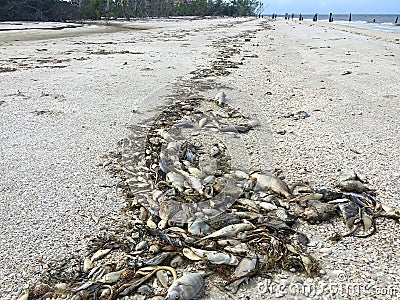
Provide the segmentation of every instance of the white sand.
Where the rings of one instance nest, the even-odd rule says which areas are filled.
[[[0,70],[16,68],[15,72],[0,72],[0,136],[0,176],[0,222],[2,230],[0,241],[0,257],[1,299],[8,299],[29,282],[35,282],[48,260],[83,254],[88,238],[122,208],[123,201],[116,196],[113,189],[101,186],[113,185],[117,181],[96,164],[102,161],[100,155],[114,149],[118,140],[129,134],[125,126],[151,114],[181,78],[190,78],[189,71],[208,66],[218,50],[210,46],[212,42],[250,30],[259,29],[260,19],[238,24],[239,19],[214,20],[183,20],[149,21],[138,25],[153,27],[149,30],[106,33],[47,39],[43,31],[39,40],[13,42],[0,31]],[[382,201],[399,209],[399,152],[400,120],[399,107],[400,87],[398,73],[400,50],[394,39],[385,34],[385,39],[352,33],[353,28],[343,29],[327,28],[317,24],[274,21],[275,30],[246,34],[254,37],[246,44],[241,37],[242,51],[234,59],[245,63],[226,77],[212,79],[227,86],[228,99],[232,104],[259,118],[263,126],[259,131],[260,138],[254,142],[255,153],[251,161],[266,167],[281,168],[289,181],[305,176],[316,186],[332,186],[338,169],[353,168],[366,175]],[[380,221],[377,235],[364,240],[349,238],[335,244],[326,240],[334,230],[344,230],[343,223],[339,220],[322,226],[306,226],[315,247],[310,248],[310,253],[318,257],[328,273],[323,279],[306,279],[302,284],[314,286],[322,282],[337,283],[334,270],[342,270],[347,276],[346,284],[372,284],[378,299],[385,299],[375,287],[386,287],[400,283],[397,267],[400,263],[397,251],[399,244],[398,226],[390,221]],[[252,295],[251,299],[261,299],[265,280],[243,289],[241,295]],[[296,121],[281,116],[300,110],[308,111],[310,118]],[[296,282],[282,273],[276,280],[281,285]],[[210,288],[204,297],[214,299],[217,290]],[[322,257],[320,247],[332,249],[332,254]],[[91,217],[92,212],[102,217],[97,226]],[[84,28],[69,29],[78,35]],[[370,289],[362,294],[363,298],[370,296]],[[232,45],[236,40],[227,39],[226,43]],[[276,294],[266,290],[267,295],[272,297]],[[284,136],[276,133],[283,130],[287,131]],[[131,114],[137,108],[142,114]],[[287,285],[282,291],[291,293]],[[243,57],[257,54],[257,58]],[[98,51],[113,52],[106,55]],[[220,293],[219,298],[229,297]]]
[[[274,22],[276,31],[259,33],[246,48],[260,57],[253,59],[221,82],[230,82],[238,93],[236,105],[244,105],[241,100],[248,99],[248,105],[259,108],[258,118],[268,123],[267,127],[272,133],[274,144],[273,157],[261,160],[272,160],[274,166],[283,170],[289,182],[306,176],[315,186],[333,187],[339,169],[354,169],[367,176],[372,186],[378,190],[378,200],[400,209],[400,105],[400,79],[398,75],[400,59],[400,50],[397,39],[391,34],[361,34],[352,28],[339,28],[306,22],[302,24],[282,21]],[[284,275],[277,277],[272,285],[265,281],[254,283],[252,291],[262,291],[272,298],[276,296],[284,297],[293,296],[319,298],[305,290],[309,288],[325,293],[326,298],[385,299],[400,295],[400,279],[398,269],[400,261],[397,251],[399,247],[399,225],[394,222],[380,220],[377,234],[367,239],[347,238],[337,243],[326,241],[335,232],[344,232],[345,228],[340,219],[329,224],[302,227],[308,234],[315,246],[309,248],[309,252],[317,257],[327,273],[324,277],[312,280]],[[302,110],[308,112],[310,118],[296,121],[283,115]],[[332,254],[325,256],[320,252],[320,248],[330,250]],[[262,146],[269,147],[268,143],[260,142]],[[286,131],[286,135],[279,135],[280,131]],[[343,76],[348,70],[352,73]],[[353,291],[360,288],[359,294]]]

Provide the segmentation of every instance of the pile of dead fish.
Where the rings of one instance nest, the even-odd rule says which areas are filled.
[[[267,276],[272,271],[282,269],[311,276],[318,275],[320,269],[316,260],[303,249],[309,241],[305,235],[295,230],[295,224],[299,222],[322,222],[342,215],[349,230],[332,238],[338,239],[351,235],[365,237],[376,232],[376,219],[383,217],[399,220],[399,212],[377,201],[375,193],[366,184],[366,179],[352,171],[343,172],[340,176],[337,190],[321,189],[316,191],[303,179],[288,186],[284,181],[270,172],[259,170],[240,170],[233,166],[228,149],[218,140],[218,136],[229,135],[235,137],[257,131],[258,122],[248,118],[235,109],[226,104],[226,94],[220,91],[213,100],[198,96],[189,96],[172,104],[163,110],[155,120],[132,127],[132,135],[119,143],[120,151],[112,155],[113,163],[107,167],[122,179],[119,188],[128,202],[124,212],[128,217],[128,222],[115,234],[107,233],[91,245],[91,251],[86,258],[76,261],[76,267],[68,270],[61,268],[52,271],[47,278],[47,283],[30,288],[19,299],[43,299],[67,295],[71,299],[119,299],[132,295],[143,295],[147,298],[192,299],[200,296],[206,291],[206,282],[223,282],[225,290],[235,293],[243,282],[256,275]]]

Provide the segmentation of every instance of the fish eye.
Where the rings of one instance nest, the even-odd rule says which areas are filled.
[[[180,296],[179,295],[175,295],[174,298],[175,300],[179,300],[180,298]]]

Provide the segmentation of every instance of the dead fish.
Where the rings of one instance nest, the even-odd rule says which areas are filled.
[[[91,259],[92,263],[93,262],[100,259],[104,257],[110,253],[112,249],[101,249],[103,250],[98,250],[98,251],[94,253]]]
[[[159,265],[166,260],[166,259],[170,254],[170,252],[163,252],[145,261],[140,263],[141,266],[157,266]]]
[[[207,255],[207,261],[208,261],[213,264],[222,265],[220,264],[233,265],[237,265],[239,262],[236,257],[234,255],[221,252],[214,251],[210,251]]]
[[[184,248],[183,251],[184,256],[193,261],[205,260],[213,264],[222,265],[222,264],[231,265],[236,265],[239,263],[237,259],[234,255],[222,252],[216,251],[210,251],[191,247],[190,249],[188,248]]]
[[[172,136],[172,135],[168,133],[168,132],[163,129],[157,129],[156,131],[162,138],[168,142],[174,142],[175,140]]]
[[[271,174],[254,173],[249,176],[254,180],[256,180],[258,185],[259,185],[260,189],[269,190],[281,195],[288,199],[292,196],[291,195],[287,186],[282,180],[275,176]]]
[[[135,251],[139,251],[144,250],[147,246],[147,244],[148,246],[147,241],[144,241],[144,240],[140,242],[136,245],[135,250]]]
[[[248,282],[249,277],[250,277],[256,273],[256,268],[258,260],[256,255],[255,254],[252,258],[248,258],[246,257],[241,260],[239,264],[236,268],[233,275],[232,283],[231,283],[226,287],[230,290],[234,293],[236,293],[241,283],[244,281]]]
[[[223,249],[231,253],[236,254],[244,255],[248,253],[249,252],[249,248],[248,248],[247,244],[243,243],[240,243],[234,246],[227,246]]]
[[[199,241],[211,238],[227,237],[231,237],[240,232],[248,230],[254,228],[254,225],[250,223],[238,223],[240,224],[235,224],[229,225],[208,235]]]
[[[369,191],[373,191],[373,189],[371,189],[368,187],[363,183],[357,180],[348,180],[346,181],[341,182],[336,186],[338,187],[343,191],[347,192],[351,192],[362,193]]]
[[[228,126],[221,127],[220,130],[222,132],[226,132],[241,133],[245,133],[249,131],[251,127],[239,125],[226,125]]]
[[[301,195],[291,200],[291,201],[296,202],[305,202],[309,200],[319,200],[323,198],[324,196],[323,194],[319,193],[311,193],[309,194]]]
[[[94,265],[93,264],[92,260],[88,258],[85,258],[85,259],[83,263],[83,269],[82,269],[84,273],[86,273],[91,269],[92,269]]]
[[[270,211],[278,209],[279,208],[275,205],[271,203],[265,202],[261,202],[257,201],[256,203],[262,208],[268,211]]]
[[[109,273],[105,275],[99,280],[97,281],[99,282],[108,284],[117,282],[121,276],[122,273],[125,272],[125,269],[118,271]]]
[[[86,282],[85,282],[81,285],[78,287],[71,290],[74,293],[84,290],[88,290],[89,288],[94,289],[101,285],[101,283],[97,283],[90,280]]]
[[[212,230],[210,226],[207,223],[200,219],[196,219],[193,223],[192,222],[188,228],[189,233],[193,235],[201,236],[205,234],[208,234]]]
[[[197,273],[186,273],[181,277],[174,281],[172,285],[169,288],[167,293],[166,300],[186,300],[193,299],[202,295],[205,284],[203,277]]]
[[[251,209],[258,211],[259,208],[257,204],[259,204],[258,203],[250,199],[244,198],[238,198],[237,200],[236,198],[236,203],[239,203]]]
[[[333,204],[325,203],[323,203],[317,200],[310,200],[312,201],[308,201],[308,206],[304,211],[302,215],[303,218],[308,221],[312,223],[330,220],[331,219],[336,216],[337,216],[337,210],[338,206]]]

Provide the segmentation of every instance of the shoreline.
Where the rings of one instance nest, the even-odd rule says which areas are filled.
[[[346,32],[363,35],[374,38],[382,39],[389,42],[394,42],[400,44],[400,34],[398,33],[386,32],[369,29],[357,28],[358,27],[349,26],[345,25],[320,22],[316,22],[317,24],[316,25],[332,29],[338,29],[343,31]],[[309,21],[309,25],[310,24],[315,22]]]
[[[225,19],[221,20],[200,20],[182,23],[187,27],[182,31],[180,23],[166,25],[161,21],[149,22],[150,30],[121,32],[69,37],[65,39],[17,42],[2,47],[5,67],[18,68],[16,72],[0,74],[5,85],[0,89],[1,96],[5,102],[0,105],[3,150],[6,158],[3,163],[6,196],[0,199],[2,211],[11,210],[11,217],[4,216],[6,231],[2,254],[20,239],[16,234],[24,236],[31,252],[10,253],[29,266],[22,280],[17,272],[21,270],[11,258],[3,258],[2,264],[11,269],[0,271],[7,286],[0,291],[10,297],[23,287],[22,281],[36,279],[41,273],[41,253],[60,260],[52,249],[55,245],[60,247],[62,255],[81,255],[91,234],[112,227],[125,203],[114,194],[113,188],[98,188],[102,186],[114,186],[117,182],[103,169],[94,165],[103,163],[99,154],[115,149],[117,142],[128,134],[126,127],[157,113],[155,107],[168,105],[163,98],[174,93],[175,83],[184,83],[192,71],[205,68],[218,57],[218,52],[240,43],[240,53],[230,59],[242,63],[227,76],[215,76],[204,82],[212,86],[203,91],[204,96],[212,99],[218,90],[225,89],[230,104],[257,118],[262,127],[250,143],[253,147],[249,160],[256,165],[281,169],[286,179],[292,182],[304,175],[315,185],[333,186],[337,168],[352,167],[366,175],[384,202],[398,209],[399,189],[390,183],[400,178],[398,149],[399,123],[396,105],[400,92],[392,75],[400,52],[393,44],[387,44],[384,53],[379,52],[382,41],[345,31],[299,23],[271,22],[274,30],[258,30],[263,20]],[[314,245],[309,248],[328,272],[322,279],[304,278],[297,274],[277,274],[277,284],[283,286],[300,278],[306,286],[337,279],[333,271],[342,270],[348,277],[348,284],[362,284],[361,279],[378,287],[385,287],[385,278],[396,282],[398,277],[389,262],[396,266],[396,233],[390,222],[382,222],[376,235],[366,240],[348,239],[338,243],[328,242],[327,238],[336,228],[343,228],[342,220],[317,226],[303,225]],[[240,296],[252,296],[254,291],[260,291],[260,280],[255,280],[238,291]],[[281,116],[301,110],[308,112],[310,117],[302,121]],[[211,286],[205,298],[215,294],[224,297],[216,286]],[[61,227],[58,220],[47,220],[52,214],[67,224]],[[26,148],[37,158],[32,162],[24,152]],[[393,256],[370,255],[378,250]],[[34,209],[39,210],[43,216],[31,215]],[[51,209],[54,199],[58,199],[55,211]],[[15,57],[29,57],[15,63]],[[26,230],[24,226],[32,227],[33,234]],[[320,250],[330,248],[330,255]],[[267,290],[272,299],[278,296]],[[17,158],[29,166],[18,164]],[[379,242],[382,250],[374,249]],[[40,243],[32,242],[34,236]]]

